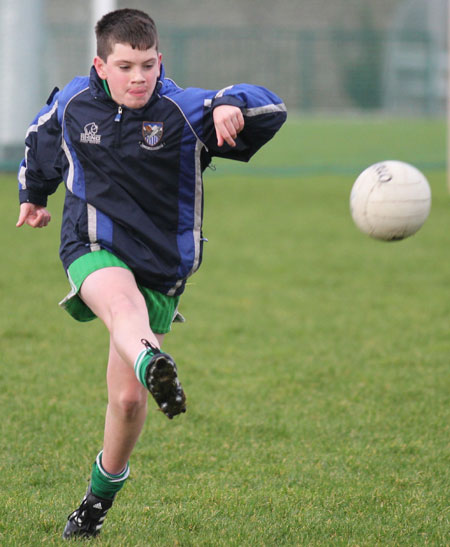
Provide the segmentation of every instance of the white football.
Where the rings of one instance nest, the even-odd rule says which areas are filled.
[[[390,160],[373,164],[362,172],[356,180],[352,188],[350,198],[350,208],[352,217],[357,227],[364,233],[374,238],[387,241],[400,240],[412,235],[420,229],[429,215],[431,204],[431,192],[429,184],[425,177],[417,168],[405,162]]]

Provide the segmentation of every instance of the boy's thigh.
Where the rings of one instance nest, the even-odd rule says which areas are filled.
[[[131,307],[141,309],[143,313],[147,312],[145,300],[136,283],[135,277],[131,271],[121,267],[112,266],[97,270],[89,274],[84,281],[80,289],[80,297],[98,317],[103,318],[108,314],[120,312],[122,307],[125,310]]]

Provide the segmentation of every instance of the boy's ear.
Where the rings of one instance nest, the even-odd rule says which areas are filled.
[[[162,55],[161,53],[158,53],[158,62],[159,74],[158,76],[162,75],[161,74]]]
[[[102,79],[106,79],[107,75],[104,67],[105,63],[105,62],[101,57],[97,56],[94,59],[94,66],[97,72],[98,76]]]

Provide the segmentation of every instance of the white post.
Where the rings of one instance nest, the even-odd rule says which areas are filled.
[[[26,130],[41,107],[47,97],[40,96],[49,90],[42,90],[43,28],[43,9],[41,0],[1,0],[0,5],[0,72],[2,76],[2,82],[0,86],[0,147],[7,152],[15,146],[22,146]]]
[[[450,194],[450,0],[447,0],[447,15],[446,13],[447,21],[447,95],[446,93],[447,99],[447,189]]]
[[[96,55],[96,45],[95,26],[101,17],[107,13],[116,9],[117,0],[93,0],[91,6],[92,4],[91,13],[91,21],[92,33],[91,46],[90,50],[91,57],[90,62]]]

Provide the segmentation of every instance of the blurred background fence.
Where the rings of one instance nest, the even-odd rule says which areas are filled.
[[[444,116],[448,81],[447,42],[448,0],[284,0],[228,0],[154,0],[126,1],[116,0],[102,5],[144,9],[152,15],[158,24],[166,73],[181,86],[197,86],[218,89],[230,84],[244,81],[267,86],[282,97],[291,113],[341,116],[368,112],[392,116]],[[54,86],[61,87],[74,76],[88,73],[94,53],[93,27],[99,3],[92,0],[65,1],[61,0],[0,0],[0,65],[2,76],[0,91],[0,169],[15,169],[23,153],[23,138],[28,126]]]

